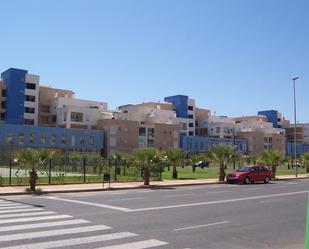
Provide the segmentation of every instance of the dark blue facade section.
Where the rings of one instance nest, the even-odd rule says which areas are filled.
[[[74,129],[59,128],[53,127],[45,127],[21,125],[5,124],[0,124],[0,145],[10,146],[9,145],[15,146],[41,148],[49,148],[69,150],[90,151],[101,151],[103,148],[104,135],[103,131]]]
[[[24,112],[25,90],[25,76],[28,72],[25,70],[10,68],[1,74],[1,77],[3,80],[7,90],[6,113],[5,122],[11,124],[24,124]]]
[[[172,103],[175,107],[176,109],[176,113],[177,117],[182,118],[188,118],[188,96],[182,95],[177,95],[173,96],[165,97],[164,100],[166,102]]]
[[[258,115],[261,115],[266,116],[269,122],[272,122],[274,128],[280,128],[278,124],[278,111],[274,110],[267,110],[265,111],[260,111],[259,110]]]
[[[297,143],[296,146],[296,153],[297,155],[301,155],[307,153],[309,153],[309,144],[303,143]],[[294,155],[294,143],[287,142],[286,145],[286,154],[290,156]]]
[[[208,151],[212,146],[215,146],[221,144],[230,145],[234,146],[235,144],[235,149],[237,153],[243,154],[247,154],[247,140],[243,139],[225,139],[208,137],[198,136],[181,136],[180,139],[180,148],[190,153],[190,154],[194,154]]]

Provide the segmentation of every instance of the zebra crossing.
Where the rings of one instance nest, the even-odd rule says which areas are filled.
[[[52,211],[47,211],[41,207],[37,207],[8,200],[0,199],[0,248],[11,249],[37,249],[60,248],[67,248],[72,247],[76,248],[99,249],[134,249],[161,248],[166,248],[167,242],[151,238],[144,240],[140,240],[138,234],[127,231],[118,232],[114,232],[112,227],[101,224],[91,224],[91,221],[83,219],[76,219],[70,215],[62,214]]]

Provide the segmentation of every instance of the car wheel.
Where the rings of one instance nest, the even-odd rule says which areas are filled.
[[[247,177],[244,179],[244,183],[247,184],[251,183],[250,179],[251,178]]]
[[[270,182],[270,179],[267,175],[264,180],[265,185],[266,184]]]

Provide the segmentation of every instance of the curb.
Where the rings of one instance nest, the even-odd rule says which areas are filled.
[[[81,189],[63,190],[59,190],[43,191],[38,194],[36,194],[25,192],[0,193],[0,197],[3,196],[25,195],[43,195],[55,193],[65,193],[90,192],[111,191],[137,189],[167,189],[172,187],[189,186],[198,186],[209,185],[220,184],[224,184],[227,182],[223,182],[215,181],[214,182],[210,182],[188,183],[189,184],[183,183],[179,183],[167,185],[157,185],[155,184],[147,186],[143,185],[130,187],[115,187],[105,188],[97,189],[99,188],[91,189],[92,188],[86,189]],[[287,181],[296,180],[309,179],[309,176],[301,176],[303,177],[298,177],[278,179],[277,178],[275,182],[280,181]],[[36,187],[40,187],[40,184],[39,186]]]

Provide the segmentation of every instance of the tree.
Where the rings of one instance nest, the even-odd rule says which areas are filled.
[[[146,148],[144,149],[139,149],[134,151],[133,154],[133,159],[135,163],[138,167],[144,171],[144,185],[149,185],[150,183],[150,174],[151,168],[153,165],[153,161],[157,162],[160,154],[158,150],[153,148]]]
[[[52,156],[53,151],[43,150],[39,151],[31,149],[27,149],[21,151],[16,155],[18,164],[24,169],[29,171],[29,182],[31,191],[35,191],[37,178],[37,168],[41,163],[41,165],[46,164],[47,160]]]
[[[225,167],[231,160],[234,153],[234,151],[233,147],[229,145],[219,144],[219,145],[211,147],[210,151],[209,152],[211,161],[214,163],[219,165],[219,181],[224,181],[225,179]]]
[[[305,168],[306,166],[306,173],[309,173],[309,153],[307,153],[303,154],[300,158],[301,163]]]
[[[177,165],[183,160],[185,156],[185,152],[181,149],[175,148],[171,149],[168,149],[165,153],[167,157],[168,162],[173,165],[173,170],[172,175],[173,179],[177,179],[178,174],[177,171]]]
[[[264,151],[259,159],[263,162],[268,166],[271,167],[272,173],[272,179],[275,179],[276,174],[276,170],[279,165],[285,161],[285,156],[282,152],[271,149]]]

